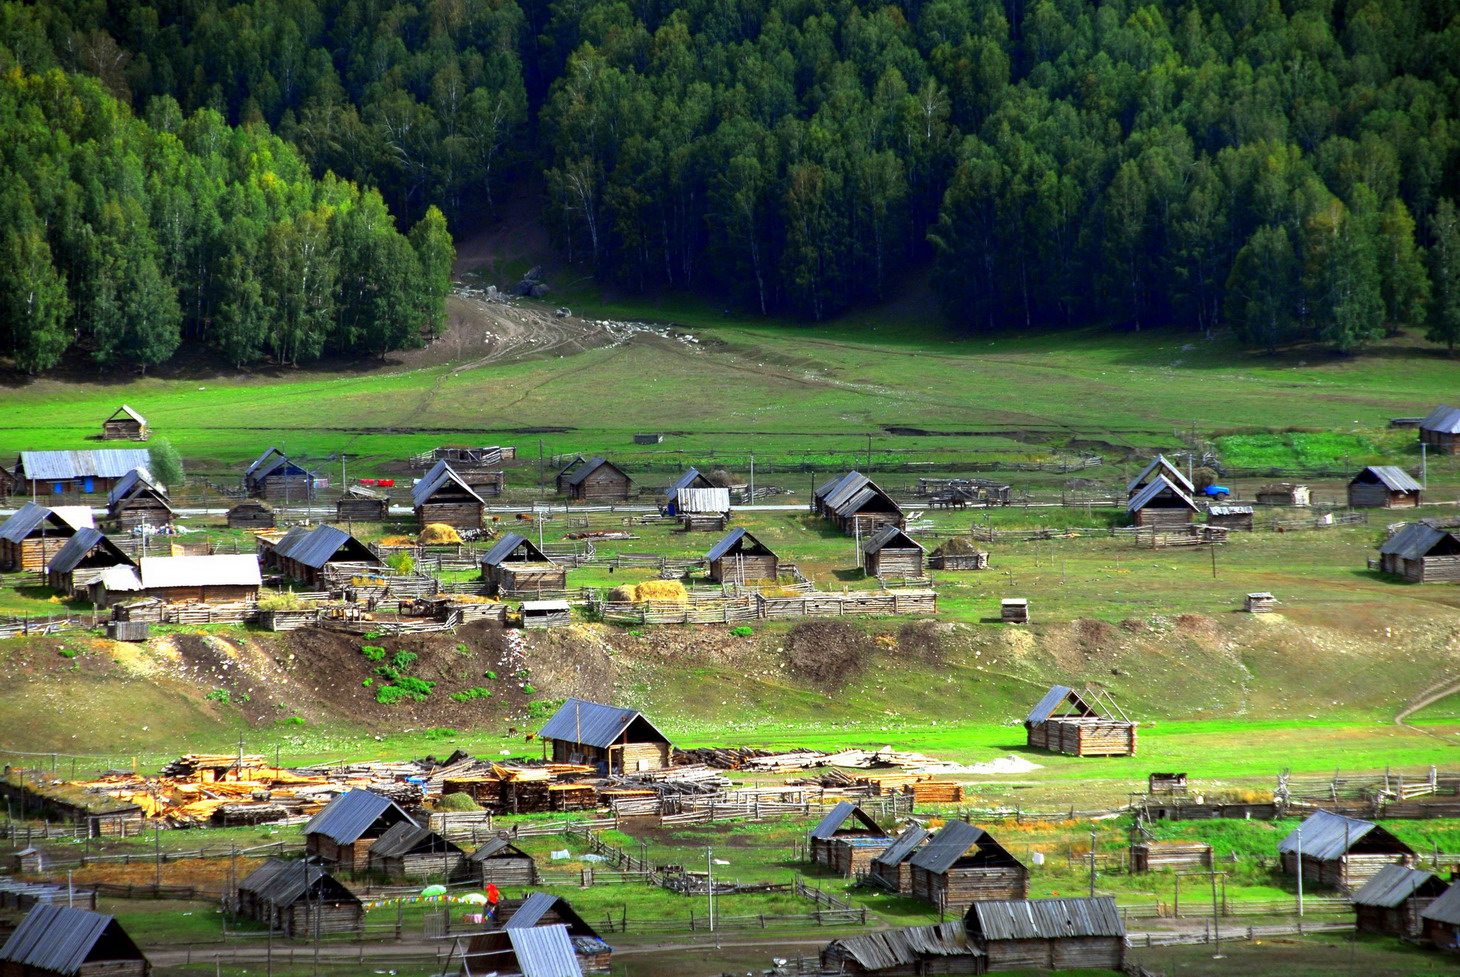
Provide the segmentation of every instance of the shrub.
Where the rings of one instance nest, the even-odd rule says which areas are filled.
[[[740,637],[748,637],[754,634],[753,628],[746,626],[740,626],[735,628],[734,628],[729,632],[731,636]]]
[[[488,670],[483,673],[483,676],[487,679],[492,680],[496,680],[498,676],[495,672],[496,671]]]
[[[295,715],[287,718],[275,721],[275,725],[305,725],[306,721],[303,717]]]
[[[229,691],[225,689],[216,689],[205,694],[205,699],[222,703],[227,703],[231,702],[231,695]]]
[[[521,688],[523,693],[527,695],[535,694],[536,690],[535,687],[530,684],[523,684]]]
[[[361,653],[370,661],[383,661],[386,655],[386,648],[378,646],[365,645],[360,648]]]
[[[423,698],[431,692],[435,683],[409,676],[402,676],[394,683],[413,695]]]
[[[396,682],[401,678],[400,673],[395,669],[388,665],[381,665],[374,668],[374,673],[390,682]]]
[[[403,651],[398,651],[391,657],[390,662],[391,666],[403,672],[408,671],[411,665],[418,659],[418,655],[414,653]]]
[[[77,656],[78,652],[76,649],[62,648],[58,652],[61,657],[69,659],[73,659]]]
[[[387,564],[398,573],[403,574],[410,574],[414,572],[415,563],[411,554],[403,552],[399,552],[391,555],[387,560]]]
[[[455,701],[462,702],[489,698],[493,695],[492,691],[480,686],[474,686],[450,694],[449,698]]]
[[[258,610],[267,611],[300,610],[310,609],[316,605],[314,601],[301,599],[292,590],[264,596],[257,601]]]
[[[527,706],[530,719],[544,719],[550,717],[562,704],[563,700],[542,700],[529,702]]]
[[[412,697],[403,689],[394,685],[385,685],[376,690],[376,702],[385,705],[391,705]]]
[[[425,730],[423,734],[426,738],[433,739],[450,739],[459,735],[457,729],[446,727],[438,727]]]

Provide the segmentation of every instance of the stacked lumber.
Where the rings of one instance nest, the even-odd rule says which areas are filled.
[[[932,804],[953,804],[962,803],[964,799],[964,786],[954,782],[926,780],[913,783],[910,788],[916,805]]]
[[[918,753],[893,750],[889,745],[876,750],[848,749],[830,753],[809,750],[767,755],[747,759],[743,765],[746,770],[787,771],[828,766],[858,768],[896,767],[901,768],[934,768],[945,765],[942,760]]]
[[[719,769],[732,770],[739,769],[747,761],[771,755],[770,751],[748,748],[725,748],[703,747],[689,750],[675,749],[672,761],[673,765],[705,765]]]

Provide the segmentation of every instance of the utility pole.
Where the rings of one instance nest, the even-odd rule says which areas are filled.
[[[753,451],[749,455],[749,495],[748,504],[753,504],[755,500],[755,461]]]
[[[707,865],[707,884],[709,927],[711,933],[715,931],[713,877],[713,849],[707,845],[706,853]]]
[[[1096,889],[1096,856],[1097,830],[1092,826],[1090,833],[1091,840],[1090,849],[1089,892],[1091,898],[1095,897]]]
[[[1299,917],[1304,916],[1302,862],[1302,838],[1300,825],[1296,832],[1296,855],[1297,907]]]

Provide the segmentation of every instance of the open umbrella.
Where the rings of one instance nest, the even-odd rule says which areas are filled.
[[[482,893],[468,893],[458,898],[460,902],[480,905],[488,902],[487,896]]]
[[[444,885],[436,884],[424,888],[420,894],[425,897],[445,895],[448,891]]]

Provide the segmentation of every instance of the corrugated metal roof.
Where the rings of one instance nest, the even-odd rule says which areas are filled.
[[[873,831],[885,836],[885,831],[857,805],[849,801],[840,801],[816,824],[807,836],[813,839],[825,839],[833,837],[849,818],[855,818],[863,828]]]
[[[397,816],[397,820],[410,820],[404,811],[387,798],[367,790],[355,789],[339,795],[305,825],[303,832],[306,836],[310,834],[320,834],[340,844],[351,844],[359,839],[374,823],[393,809]]]
[[[227,555],[162,557],[143,557],[140,561],[140,575],[144,589],[152,589],[197,586],[262,586],[260,567],[256,556],[248,554]]]
[[[52,515],[51,510],[34,502],[26,502],[0,526],[0,539],[17,543],[21,542],[35,532],[48,517]],[[64,532],[72,527],[56,527]]]
[[[1161,454],[1158,454],[1140,473],[1127,484],[1126,494],[1129,495],[1137,490],[1145,481],[1148,476],[1158,469],[1164,474],[1168,476],[1168,481],[1189,495],[1195,493],[1195,487],[1180,470]]]
[[[1164,491],[1170,490],[1179,501],[1195,511],[1197,507],[1195,503],[1182,488],[1161,475],[1142,488],[1128,503],[1127,510],[1133,512],[1142,509]]]
[[[1445,537],[1450,536],[1460,541],[1460,536],[1436,528],[1420,522],[1406,524],[1380,546],[1379,551],[1382,555],[1395,555],[1406,560],[1415,560],[1423,558]]]
[[[462,848],[426,827],[419,826],[409,821],[401,821],[388,828],[369,848],[370,857],[395,857],[430,852],[438,853],[451,852],[461,854]]]
[[[911,857],[910,864],[936,874],[946,871],[975,845],[984,846],[993,840],[983,829],[966,822],[956,820],[947,822],[936,834]]]
[[[313,890],[331,901],[359,901],[347,888],[336,880],[319,864],[305,860],[289,860],[271,857],[239,883],[239,891],[252,893],[263,902],[277,906],[289,906]]]
[[[1054,684],[1034,707],[1023,722],[1027,724],[1037,724],[1046,721],[1062,703],[1069,701],[1083,715],[1095,715],[1097,710],[1072,688]]]
[[[67,573],[74,569],[100,540],[105,538],[101,532],[93,528],[78,530],[52,558],[46,568],[47,573]]]
[[[97,942],[105,935],[111,952],[119,954],[109,959],[143,959],[143,954],[111,916],[65,906],[42,904],[32,908],[0,950],[0,960],[59,974],[76,974],[86,962]]]
[[[165,486],[155,480],[145,468],[135,468],[122,477],[108,495],[108,506],[115,506],[139,493],[149,492],[172,511]]]
[[[520,533],[510,532],[500,538],[480,560],[482,566],[496,566],[508,560],[519,547],[526,548],[526,562],[553,562],[533,541]]]
[[[1100,896],[1091,898],[1062,898],[1034,900],[975,902],[970,906],[965,921],[974,937],[987,940],[1028,939],[1052,939],[1093,936],[1124,937],[1125,930],[1113,897]]]
[[[245,475],[254,475],[262,473],[261,468],[267,463],[270,469],[277,466],[277,462],[271,460],[275,458],[287,460],[287,458],[278,447],[269,447],[246,469]]]
[[[1456,926],[1460,926],[1460,884],[1453,884],[1432,903],[1428,907],[1421,911],[1421,917]]]
[[[413,506],[419,507],[433,495],[447,484],[453,484],[484,506],[484,501],[470,485],[445,461],[438,461],[426,475],[412,487]]]
[[[1429,883],[1444,885],[1443,881],[1430,872],[1397,864],[1389,864],[1384,866],[1352,896],[1354,904],[1391,908],[1397,907]]]
[[[551,913],[556,913],[560,920],[567,928],[570,936],[583,936],[598,937],[598,932],[579,915],[567,900],[561,897],[542,892],[529,893],[523,902],[512,914],[504,925],[505,929],[536,927]]]
[[[1363,471],[1370,472],[1387,488],[1391,491],[1400,492],[1415,492],[1422,491],[1422,486],[1403,469],[1397,466],[1369,466]]]
[[[311,568],[319,569],[335,558],[342,549],[350,549],[345,558],[353,562],[371,562],[383,565],[381,561],[362,543],[345,531],[333,526],[321,524],[296,535],[293,527],[275,547],[275,553]]]
[[[964,923],[960,920],[931,925],[907,927],[834,940],[831,945],[842,950],[868,972],[875,972],[896,967],[913,967],[925,956],[983,956],[984,952],[969,940]]]
[[[907,829],[884,851],[873,858],[873,862],[891,866],[898,866],[912,856],[930,835],[928,830],[914,826]]]
[[[900,549],[913,548],[925,551],[923,546],[895,525],[885,525],[862,543],[862,550],[866,553],[871,554],[889,546]]]
[[[495,857],[531,857],[511,843],[508,838],[496,837],[483,844],[468,856],[469,861],[479,861]]]
[[[570,697],[539,732],[539,737],[578,743],[602,748],[614,744],[635,719],[644,718],[639,711]],[[661,740],[668,743],[668,738],[649,723]]]
[[[145,428],[147,423],[145,418],[127,404],[124,404],[106,419],[109,420],[115,419],[120,415],[124,415],[137,422]]]
[[[762,543],[752,534],[741,527],[736,527],[730,531],[706,553],[705,560],[711,562],[722,558],[733,550],[749,551],[758,550],[768,554],[772,553],[771,549]]]
[[[818,490],[818,494],[824,506],[839,516],[847,516],[859,511],[871,498],[882,497],[898,511],[902,511],[899,506],[868,477],[855,470],[835,481],[821,488],[827,491]]]
[[[280,537],[276,540],[273,546],[273,553],[279,557],[288,557],[293,549],[300,544],[310,533],[310,528],[302,525],[296,525],[291,527]]]
[[[21,451],[19,463],[27,479],[53,479],[60,480],[90,477],[119,478],[134,468],[147,466],[150,462],[150,455],[147,448],[127,449],[96,449],[65,451]]]
[[[612,468],[624,477],[629,478],[626,472],[613,463],[600,456],[596,456],[580,466],[565,478],[565,485],[576,486],[589,476],[605,465]]]
[[[582,977],[582,971],[565,925],[555,924],[548,926],[509,928],[505,929],[524,977]]]
[[[1226,516],[1250,514],[1254,513],[1254,507],[1240,505],[1236,506],[1222,505],[1212,505],[1208,509],[1209,514],[1217,516]]]
[[[1443,405],[1435,408],[1420,422],[1419,429],[1450,434],[1460,434],[1460,408]]]
[[[1280,853],[1296,853],[1301,838],[1301,848],[1303,855],[1322,861],[1333,860],[1346,853],[1354,842],[1375,830],[1377,826],[1373,823],[1351,818],[1325,811],[1316,811],[1303,821],[1301,825],[1278,844],[1277,849]]]
[[[678,490],[674,503],[678,513],[719,513],[728,512],[731,508],[729,488],[693,488],[687,487]]]

